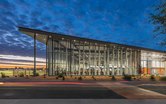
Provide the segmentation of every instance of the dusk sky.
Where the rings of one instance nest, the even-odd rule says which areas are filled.
[[[160,45],[162,38],[161,36],[154,39],[154,26],[150,23],[149,14],[154,12],[154,6],[159,4],[159,0],[0,0],[0,63],[13,64],[21,62],[32,62],[33,56],[33,39],[24,34],[21,34],[18,30],[17,26],[27,27],[30,28],[53,32],[82,37],[107,41],[136,46],[144,47],[159,50],[166,50],[166,47]],[[37,51],[38,61],[43,62],[45,61],[45,44],[38,43]]]

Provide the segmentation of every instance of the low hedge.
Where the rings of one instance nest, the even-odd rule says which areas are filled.
[[[81,76],[77,78],[79,79],[77,80],[83,80]]]
[[[115,76],[112,76],[111,80],[113,81],[117,81],[116,80]]]
[[[124,75],[123,79],[129,81],[133,80],[132,79],[132,76],[130,75]]]
[[[1,77],[4,78],[6,77],[5,73],[1,72]]]
[[[166,81],[166,76],[162,77],[160,77],[160,81]]]
[[[151,75],[150,78],[150,80],[155,81],[156,80],[154,75]]]
[[[20,74],[19,72],[19,77],[24,77],[24,73],[22,71]]]

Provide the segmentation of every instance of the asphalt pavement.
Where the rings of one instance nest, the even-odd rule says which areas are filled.
[[[38,81],[32,82],[30,81],[26,82],[20,81],[22,82],[18,82],[14,81],[16,82],[0,82],[0,99],[166,99],[166,95],[164,94],[146,89],[141,88],[137,85],[126,84],[126,83],[118,81],[113,82],[109,81],[95,81],[91,82],[87,81],[51,81],[53,82],[42,81],[36,82]],[[165,86],[165,82],[161,85]],[[136,82],[132,82],[130,83],[134,83]],[[154,85],[158,85],[157,83]]]
[[[0,99],[124,99],[126,98],[122,96],[109,89],[95,83],[74,82],[67,82],[61,81],[63,82],[1,82],[0,85]]]

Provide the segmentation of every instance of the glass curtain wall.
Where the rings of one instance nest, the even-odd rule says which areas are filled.
[[[123,47],[119,45],[111,44],[107,44],[100,42],[88,41],[79,39],[61,38],[56,37],[54,38],[50,36],[48,37],[47,48],[47,71],[48,75],[57,75],[61,73],[63,73],[66,75],[91,75],[89,76],[98,75],[135,75],[139,74],[140,66],[140,60],[141,54],[140,50],[132,48]]]
[[[166,54],[157,52],[146,51],[142,51],[141,60],[141,70],[142,68],[141,73],[143,74],[158,75],[166,75]]]

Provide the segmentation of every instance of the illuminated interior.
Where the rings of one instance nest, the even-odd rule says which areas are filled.
[[[162,51],[158,51],[139,47],[125,45],[114,43],[95,40],[77,37],[66,35],[53,33],[37,30],[25,28],[20,28],[20,31],[32,37],[35,35],[37,40],[46,44],[46,64],[47,74],[51,76],[58,75],[62,73],[66,75],[87,75],[85,76],[91,75],[89,76],[96,75],[94,76],[101,75],[138,75],[142,74],[159,75],[166,75],[166,52]]]

